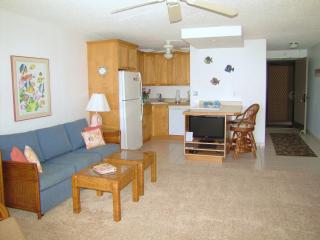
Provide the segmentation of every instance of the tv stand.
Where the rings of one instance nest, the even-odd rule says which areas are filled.
[[[184,111],[185,119],[185,131],[188,132],[189,130],[189,120],[190,116],[211,116],[224,118],[224,138],[216,138],[198,137],[194,137],[192,141],[186,141],[186,138],[184,136],[184,152],[186,159],[191,160],[203,160],[221,163],[223,162],[226,156],[228,147],[227,145],[229,141],[229,129],[227,123],[230,119],[232,115],[233,116],[241,113],[241,106],[235,105],[237,106],[222,106],[220,110],[191,109],[185,112]]]

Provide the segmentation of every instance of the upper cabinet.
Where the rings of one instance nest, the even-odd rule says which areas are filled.
[[[188,53],[175,53],[173,59],[173,76],[175,83],[175,85],[189,85],[190,83],[190,54]]]
[[[155,55],[150,53],[145,53],[144,55],[143,53],[142,68],[141,70],[140,68],[140,72],[142,72],[142,80],[144,85],[156,85],[156,76],[155,63],[156,65],[155,59]]]
[[[138,63],[137,46],[123,41],[119,41],[118,53],[119,69],[127,70],[131,70],[136,71],[137,69]]]
[[[189,53],[182,53],[178,52],[173,54],[173,58],[168,60],[164,57],[162,53],[143,53],[139,52],[139,71],[141,72],[142,76],[143,85],[149,86],[153,85],[157,86],[174,85],[189,85],[190,81],[190,66]]]

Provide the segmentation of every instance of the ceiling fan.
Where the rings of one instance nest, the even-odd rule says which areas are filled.
[[[171,59],[173,57],[173,53],[176,52],[189,52],[189,47],[182,47],[178,48],[173,46],[172,43],[173,42],[179,42],[183,40],[166,40],[165,44],[163,46],[163,50],[145,49],[140,49],[141,51],[150,52],[160,53],[164,53],[164,57],[167,59]]]
[[[205,0],[150,0],[145,2],[131,6],[126,7],[112,11],[111,14],[113,14],[137,8],[148,5],[166,2],[167,6],[170,23],[174,23],[178,22],[182,20],[180,5],[180,2],[184,2],[189,5],[195,7],[210,11],[215,13],[229,17],[234,17],[238,15],[238,10],[233,8],[225,7],[225,6],[209,2]]]

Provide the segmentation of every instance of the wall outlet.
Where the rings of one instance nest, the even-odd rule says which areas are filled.
[[[193,96],[198,96],[198,91],[193,91],[192,95],[193,93]]]

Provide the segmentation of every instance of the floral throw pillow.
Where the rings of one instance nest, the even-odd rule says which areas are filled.
[[[42,173],[42,168],[39,160],[37,155],[33,150],[32,148],[27,145],[26,145],[24,150],[24,154],[28,161],[28,162],[32,163],[36,163],[38,170],[39,173]]]
[[[91,149],[100,146],[105,145],[105,143],[100,129],[93,129],[93,130],[82,132],[82,135],[85,142],[86,146],[87,149]]]

